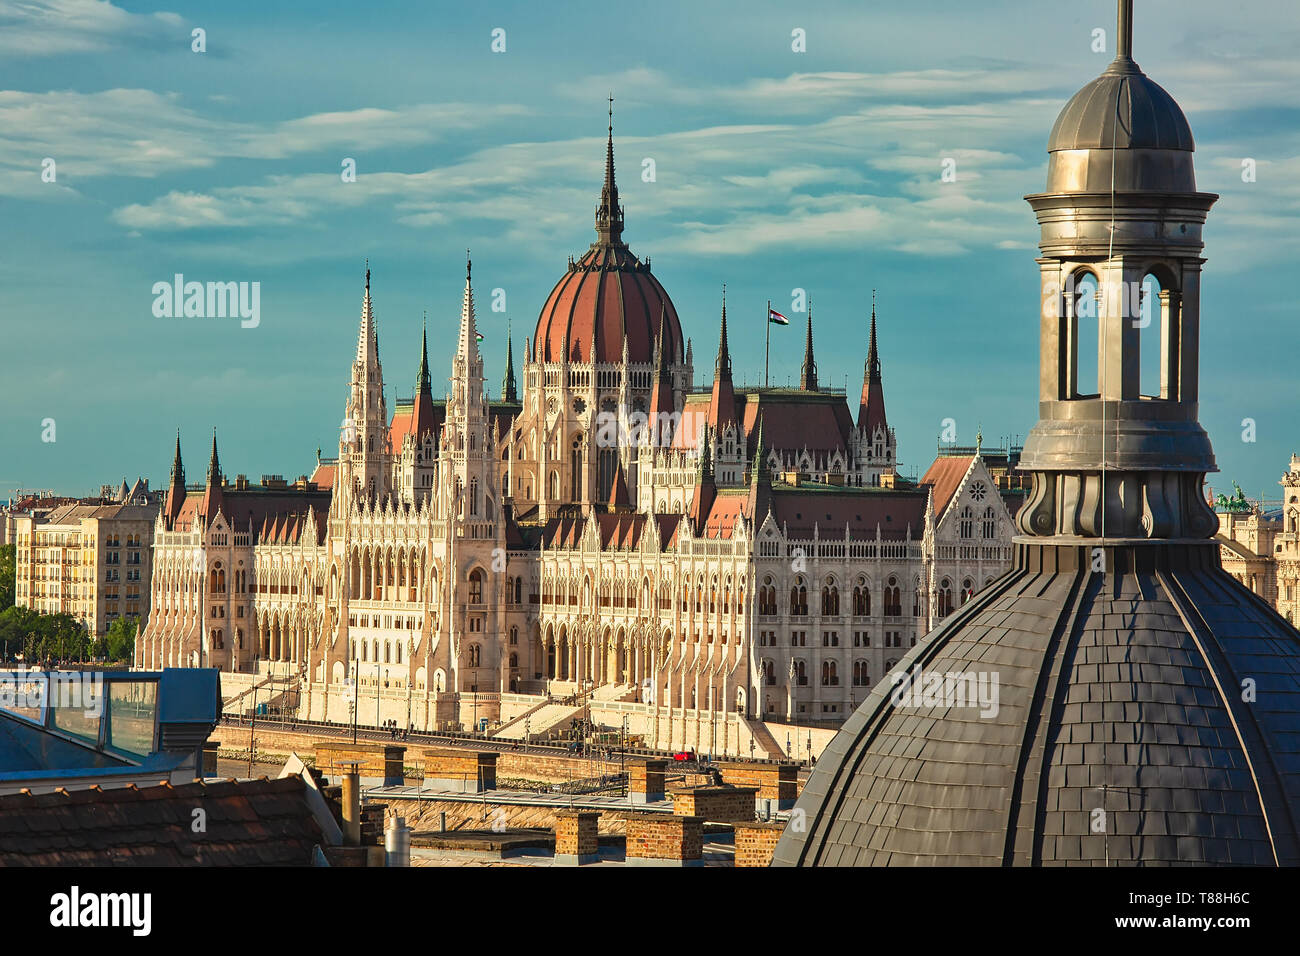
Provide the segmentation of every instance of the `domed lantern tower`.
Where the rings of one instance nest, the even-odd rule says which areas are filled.
[[[785,829],[773,865],[1299,865],[1300,848],[1300,633],[1220,567],[1214,517],[1201,491],[1204,475],[1215,467],[1209,440],[1197,419],[1201,229],[1215,197],[1195,191],[1190,128],[1177,104],[1132,62],[1132,0],[1120,0],[1117,59],[1067,104],[1051,133],[1048,190],[1027,198],[1041,222],[1042,284],[1040,420],[1028,439],[1020,466],[1033,474],[1033,492],[1020,512],[1014,569],[973,597],[906,655],[845,724],[823,753],[797,805],[804,825]],[[1099,290],[1096,389],[1080,375],[1081,328],[1090,310],[1077,281],[1088,273]],[[1143,332],[1158,332],[1160,387],[1141,393]],[[1131,292],[1149,275],[1161,284],[1159,318],[1137,307]]]
[[[1105,72],[1073,97],[1058,118],[1050,136],[1047,191],[1027,197],[1040,223],[1042,310],[1040,377],[1040,420],[1026,441],[1021,467],[1033,474],[1033,491],[1016,519],[1026,535],[1148,539],[1207,538],[1218,526],[1202,492],[1203,475],[1216,469],[1208,437],[1197,421],[1197,395],[1202,228],[1216,195],[1196,192],[1191,131],[1179,106],[1132,59],[1132,0],[1120,4],[1116,58]],[[1096,382],[1083,378],[1082,328],[1096,310]],[[1143,346],[1159,349],[1159,387],[1142,394]],[[1159,304],[1140,305],[1147,276],[1160,282]],[[1095,304],[1082,298],[1096,288]]]

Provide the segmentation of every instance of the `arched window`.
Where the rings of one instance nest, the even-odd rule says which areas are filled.
[[[518,627],[511,626],[509,634],[509,645],[518,645]]]
[[[991,539],[995,536],[996,520],[995,513],[993,508],[989,505],[984,511],[982,523],[982,536],[986,539]]]
[[[854,616],[864,617],[870,615],[870,593],[869,588],[864,578],[859,578],[854,588],[853,595],[853,612]]]
[[[469,579],[469,600],[471,604],[479,604],[483,603],[483,575],[481,569],[476,568],[471,573]]]
[[[836,661],[823,661],[822,666],[822,686],[834,686],[839,684]]]
[[[853,671],[852,678],[853,686],[861,687],[864,686],[870,686],[869,667],[867,662],[863,660],[858,660],[853,663]]]
[[[827,577],[822,590],[822,615],[838,616],[839,612],[839,598],[838,589],[834,582],[834,577]]]
[[[791,605],[790,614],[798,616],[805,616],[808,614],[807,603],[807,589],[802,579],[796,579],[796,584],[791,588],[790,605]]]
[[[973,581],[969,578],[965,578],[962,583],[961,596],[961,605],[967,603],[973,595]]]
[[[471,516],[477,516],[479,512],[479,489],[478,480],[476,477],[471,479],[469,489],[470,500],[469,501],[469,512]]]
[[[965,506],[960,514],[959,535],[961,539],[966,540],[972,538],[974,525],[973,511],[970,506]]]
[[[883,595],[884,611],[884,616],[901,616],[902,612],[900,588],[896,577],[890,576],[886,584]]]
[[[950,579],[944,578],[939,584],[937,616],[941,618],[951,614],[953,607],[952,585]]]

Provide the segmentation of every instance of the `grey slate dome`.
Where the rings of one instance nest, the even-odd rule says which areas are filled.
[[[1089,549],[1020,544],[1016,569],[981,593],[899,662],[896,672],[998,672],[1000,707],[991,720],[972,707],[893,707],[889,682],[877,686],[824,752],[796,807],[807,814],[804,833],[787,828],[776,850],[773,866],[1300,864],[1296,817],[1300,809],[1300,639],[1266,604],[1218,568],[1218,545],[1208,542],[1192,548],[1115,548],[1106,555],[1116,574],[1092,575]],[[1257,685],[1257,702],[1242,702],[1242,682],[1250,677]],[[1094,832],[1095,810],[1102,810],[1105,832]]]
[[[1076,93],[1059,115],[1049,138],[1048,151],[1084,149],[1162,149],[1192,151],[1195,147],[1190,127],[1181,108],[1161,86],[1144,74],[1130,57],[1116,58],[1105,72]]]

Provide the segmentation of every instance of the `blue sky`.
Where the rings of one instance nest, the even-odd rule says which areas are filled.
[[[336,448],[368,255],[390,401],[413,390],[422,312],[428,310],[435,391],[445,379],[454,345],[465,248],[472,247],[480,306],[495,287],[506,290],[506,312],[481,311],[488,379],[499,390],[508,320],[516,337],[516,358],[568,256],[587,248],[601,179],[607,93],[614,91],[617,162],[629,243],[667,287],[695,344],[699,376],[712,371],[721,283],[727,283],[735,374],[753,383],[762,376],[764,302],[788,312],[793,288],[812,295],[822,382],[860,389],[872,288],[877,290],[887,404],[907,474],[929,465],[943,418],[955,418],[960,442],[1026,434],[1036,419],[1037,313],[1036,221],[1022,198],[1045,184],[1047,136],[1059,108],[1114,55],[1091,51],[1093,28],[1114,29],[1114,3],[957,2],[776,4],[659,2],[632,19],[603,4],[294,3],[112,4],[91,0],[0,0],[0,492],[44,486],[78,494],[138,474],[165,481],[175,428],[181,427],[190,480],[202,477],[210,428],[217,426],[226,473],[298,475]],[[1134,57],[1183,105],[1197,139],[1198,186],[1221,195],[1206,227],[1201,410],[1222,470],[1210,483],[1270,495],[1299,439],[1293,282],[1300,203],[1300,8],[1281,0],[1228,9],[1209,0],[1139,0]],[[261,283],[261,325],[246,330],[236,320],[154,318],[152,285],[179,272],[189,279]],[[802,315],[773,334],[772,381],[798,380]],[[945,157],[957,159],[957,182],[939,181]],[[1257,160],[1258,181],[1242,183],[1242,158]],[[207,53],[191,52],[193,28],[206,29]],[[1242,418],[1257,422],[1257,442],[1242,442]],[[806,53],[791,51],[792,29],[806,30]],[[506,30],[506,52],[491,52],[492,29]],[[56,160],[57,181],[41,182],[43,158]],[[357,182],[341,182],[341,162],[356,160]],[[43,419],[56,419],[57,441],[41,442]],[[655,160],[655,182],[640,179],[644,159]]]

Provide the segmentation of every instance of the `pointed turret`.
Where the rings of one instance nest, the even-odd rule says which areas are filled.
[[[207,472],[205,489],[200,510],[210,524],[221,506],[223,500],[222,483],[222,478],[218,453],[216,430],[214,427],[210,459]]]
[[[356,361],[370,370],[377,370],[379,366],[377,326],[373,313],[370,285],[371,273],[367,260],[364,292],[358,340],[357,355]]]
[[[384,494],[387,490],[390,454],[388,424],[382,369],[379,357],[377,322],[373,310],[370,279],[371,274],[367,259],[356,361],[353,365],[348,400],[340,429],[338,484],[350,492],[357,487],[367,493]]]
[[[805,391],[814,391],[818,390],[817,375],[817,369],[813,354],[812,308],[810,302],[807,323],[805,353],[801,375],[801,383],[800,388]]]
[[[609,99],[609,121],[604,183],[595,217],[595,226],[600,244],[609,245],[622,245],[621,237],[624,225],[624,214],[618,200],[618,193],[615,179],[612,134],[612,105],[613,99],[612,94]]]
[[[462,311],[458,339],[458,355],[464,356],[471,368],[479,362],[478,339],[474,301],[472,287],[472,262],[467,253],[466,280],[463,294]]]
[[[214,427],[209,465],[207,475],[207,484],[221,484],[221,476],[216,431]]]
[[[425,434],[434,430],[435,422],[427,354],[427,328],[422,333],[421,360],[417,380],[410,435],[414,436],[418,442]]]
[[[875,294],[874,289],[870,326],[868,355],[864,367],[864,377],[857,423],[859,430],[866,435],[874,435],[878,429],[883,429],[885,436],[889,435],[884,401],[880,359],[878,355],[877,340]]]
[[[185,498],[185,477],[180,444],[180,432],[178,428],[173,462],[171,467],[170,480],[166,500],[165,512],[166,524],[169,530],[173,527],[175,521],[179,514]]]
[[[735,427],[739,433],[739,424],[737,416],[727,335],[725,291],[725,285],[723,291],[719,346],[715,366],[715,375],[710,403],[709,422],[718,433],[728,425]]]
[[[512,337],[508,326],[506,366],[502,390],[502,401],[515,404],[519,401],[516,381],[513,366]]]

